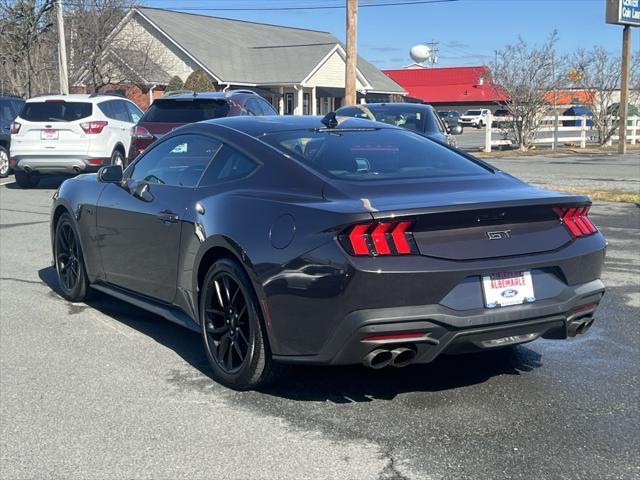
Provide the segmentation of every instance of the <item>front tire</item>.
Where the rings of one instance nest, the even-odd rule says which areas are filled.
[[[54,252],[55,267],[57,274],[59,287],[63,297],[68,300],[74,302],[80,302],[86,299],[89,287],[88,278],[85,269],[81,245],[77,231],[69,213],[63,213],[59,219],[55,229]]]
[[[40,179],[39,174],[35,173],[27,173],[20,170],[16,170],[14,174],[16,182],[21,188],[25,189],[34,187],[38,185]]]
[[[10,174],[9,157],[8,150],[4,147],[0,145],[0,178],[5,178]]]
[[[215,380],[233,389],[242,390],[255,388],[269,380],[274,372],[272,361],[261,319],[261,310],[255,293],[247,275],[239,264],[231,259],[224,258],[217,261],[211,266],[204,279],[200,299],[199,310],[202,336],[206,354],[212,369]]]

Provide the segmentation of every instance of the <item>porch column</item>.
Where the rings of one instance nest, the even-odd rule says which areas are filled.
[[[295,86],[296,92],[296,99],[294,111],[294,115],[303,115],[303,106],[304,96],[303,98],[304,93],[303,88],[300,86]]]
[[[280,115],[284,115],[284,87],[280,87],[279,90],[278,109],[279,116]]]
[[[317,115],[316,100],[316,88],[314,85],[311,90],[310,101],[311,102],[310,111],[311,115]]]

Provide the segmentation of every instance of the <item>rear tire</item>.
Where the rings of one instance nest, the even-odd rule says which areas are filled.
[[[200,296],[199,313],[202,336],[206,354],[212,369],[214,379],[225,386],[239,390],[253,389],[272,379],[275,370],[263,325],[259,303],[248,276],[240,265],[234,260],[224,258],[215,262],[208,271],[203,282]]]
[[[26,189],[34,187],[38,185],[40,179],[39,174],[35,173],[27,173],[20,170],[16,170],[14,174],[15,174],[15,178],[16,182],[21,188]]]
[[[9,160],[9,155],[8,150],[4,147],[0,145],[0,178],[5,178],[9,175],[10,171]]]
[[[124,168],[125,159],[124,155],[119,149],[115,149],[112,154],[111,156],[110,165],[119,165],[123,167]]]
[[[79,302],[83,301],[87,298],[89,287],[89,283],[85,268],[82,249],[74,222],[68,213],[63,213],[56,224],[54,242],[54,259],[58,282],[61,293],[64,298],[72,302]]]

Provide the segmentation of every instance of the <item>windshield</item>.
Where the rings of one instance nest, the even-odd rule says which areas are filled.
[[[465,112],[465,116],[466,115],[474,116],[481,115],[481,111],[479,110],[469,110]]]
[[[143,122],[185,123],[192,123],[204,120],[226,117],[230,109],[229,103],[225,100],[211,99],[159,99],[154,101],[141,120]]]
[[[27,102],[19,116],[25,120],[36,122],[67,122],[79,120],[88,117],[92,115],[93,106],[92,103],[82,102],[71,102],[61,100],[36,102]]]
[[[399,129],[373,129],[345,130],[336,129],[289,131],[265,135],[262,139],[284,153],[321,172],[341,179],[358,181],[415,178],[455,177],[488,174],[488,170],[476,163],[438,143],[408,131]]]

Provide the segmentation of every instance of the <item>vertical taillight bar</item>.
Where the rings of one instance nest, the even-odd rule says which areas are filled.
[[[411,230],[413,225],[413,221],[401,221],[399,222],[376,222],[356,225],[350,228],[343,234],[339,236],[339,240],[350,254],[360,256],[379,256],[402,255],[418,254]]]
[[[583,207],[558,207],[553,209],[558,216],[560,220],[573,237],[578,238],[596,233],[598,230],[588,217],[588,214],[590,207],[587,206]]]

